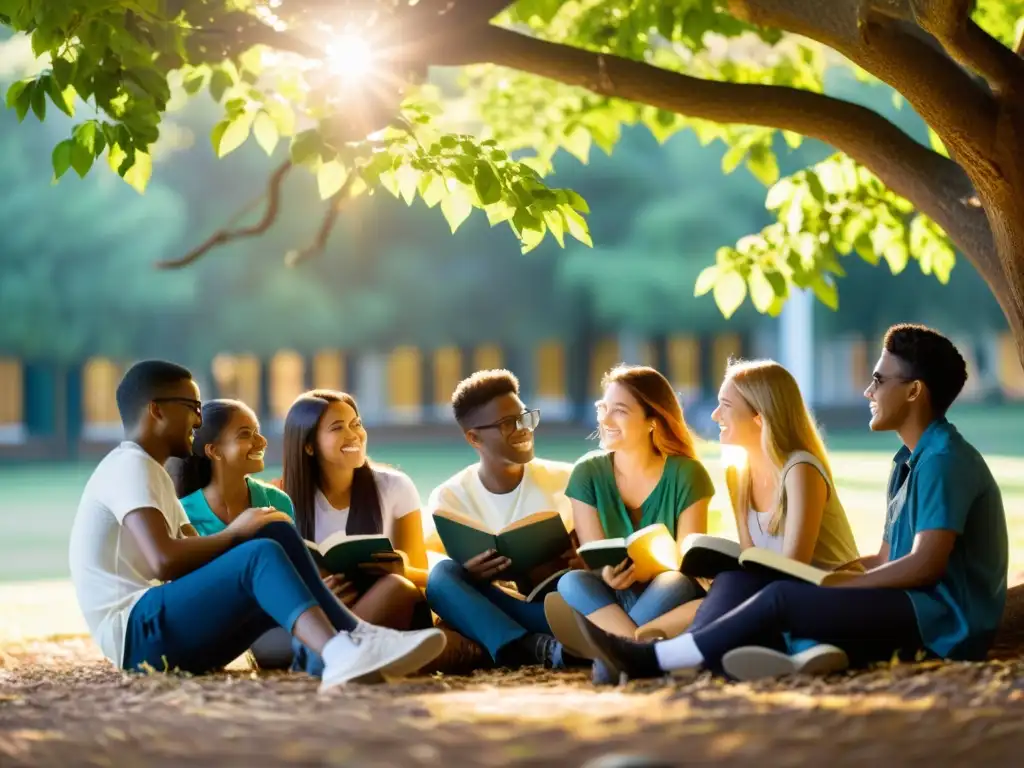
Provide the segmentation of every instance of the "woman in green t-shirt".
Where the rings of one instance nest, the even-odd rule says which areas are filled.
[[[665,377],[652,368],[641,366],[619,366],[604,376],[602,398],[596,404],[601,450],[582,457],[575,465],[565,494],[571,499],[575,527],[581,544],[606,538],[626,537],[645,526],[663,523],[679,542],[690,533],[706,533],[708,506],[715,489],[709,475],[695,455],[693,439],[674,391]],[[558,593],[567,605],[610,633],[633,638],[641,627],[664,613],[704,594],[696,583],[678,571],[663,573],[646,583],[637,582],[629,559],[615,567],[605,567],[600,573],[583,570],[570,571],[559,580]],[[553,600],[552,612],[561,610]]]

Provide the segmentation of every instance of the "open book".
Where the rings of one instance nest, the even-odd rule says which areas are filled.
[[[728,539],[701,534],[692,534],[684,538],[681,548],[682,552],[681,572],[696,578],[712,578],[724,571],[742,569],[763,574],[769,577],[795,579],[822,586],[826,586],[857,577],[862,573],[855,571],[829,571],[794,560],[769,549],[753,547],[741,552],[739,543]]]
[[[528,582],[531,589],[537,588],[535,571],[556,561],[571,548],[571,538],[558,511],[539,512],[516,521],[498,531],[493,531],[480,521],[454,512],[439,510],[433,514],[436,530],[448,556],[460,564],[488,550],[494,550],[511,561],[511,567],[500,574],[499,578],[515,581],[519,584]],[[548,582],[563,571],[546,574],[543,583]]]
[[[609,566],[614,567],[627,558],[632,561],[637,581],[646,582],[663,572],[678,570],[680,566],[680,552],[678,544],[664,524],[654,524],[643,528],[624,538],[614,538],[598,540],[581,545],[577,552],[588,568],[594,570]]]
[[[306,539],[305,542],[318,566],[332,574],[344,574],[350,578],[354,578],[360,575],[359,565],[374,562],[374,555],[379,553],[390,554],[400,557],[393,547],[388,537],[381,534],[347,536],[344,532],[337,532],[317,544]]]

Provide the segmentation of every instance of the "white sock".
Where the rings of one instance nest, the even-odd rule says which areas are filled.
[[[662,670],[667,671],[697,667],[704,663],[704,658],[697,646],[691,634],[687,632],[674,638],[654,643],[654,650],[658,663]]]

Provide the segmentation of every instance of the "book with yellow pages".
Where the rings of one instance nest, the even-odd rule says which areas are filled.
[[[632,563],[637,581],[645,582],[664,572],[678,570],[680,566],[680,550],[676,540],[664,524],[654,524],[640,529],[627,537],[596,540],[580,546],[577,551],[580,557],[590,570],[596,570],[608,566],[614,567],[628,558]]]
[[[741,551],[738,541],[702,534],[691,534],[684,538],[681,547],[682,553],[680,571],[695,578],[713,578],[724,571],[741,569],[762,574],[770,578],[788,578],[826,586],[857,577],[861,572],[851,570],[829,571],[806,564],[765,548],[753,547]]]
[[[457,562],[463,563],[488,550],[493,550],[512,561],[510,568],[499,577],[519,582],[530,580],[538,568],[557,560],[571,548],[571,538],[561,517],[557,511],[541,512],[525,517],[497,531],[493,531],[478,520],[446,510],[438,510],[433,514],[436,530],[448,556]]]

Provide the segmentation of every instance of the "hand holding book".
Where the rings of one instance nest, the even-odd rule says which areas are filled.
[[[465,561],[463,565],[471,578],[482,583],[488,583],[494,580],[504,571],[511,566],[511,559],[499,555],[494,549],[483,552]]]
[[[371,554],[371,562],[361,563],[358,567],[363,573],[377,577],[392,574],[405,577],[407,565],[406,558],[403,552],[397,550],[393,552],[379,552]]]
[[[358,598],[358,592],[354,585],[342,575],[328,574],[323,580],[326,587],[347,607],[354,605]]]
[[[633,562],[629,557],[616,566],[604,566],[602,569],[602,577],[605,583],[611,588],[615,590],[622,590],[627,589],[637,581],[635,567]]]

